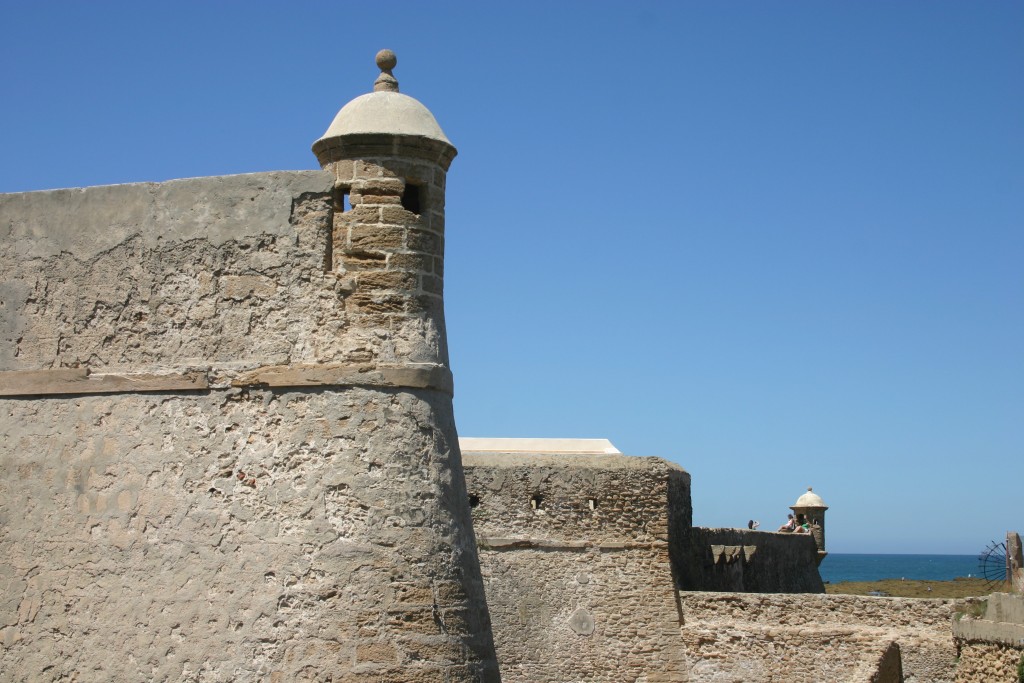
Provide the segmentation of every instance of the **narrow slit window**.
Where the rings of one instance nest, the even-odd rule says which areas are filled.
[[[423,190],[421,186],[407,181],[401,199],[401,203],[404,209],[416,214],[421,214],[421,210]]]
[[[324,272],[327,273],[333,272],[334,268],[333,257],[334,246],[338,236],[336,234],[337,226],[335,220],[332,218],[330,230],[327,232],[324,256]],[[346,186],[336,186],[334,194],[334,211],[335,215],[351,210],[351,206],[349,196],[350,188]]]
[[[596,510],[597,506],[597,500],[594,498],[588,498],[588,507],[591,511]]]
[[[543,509],[543,499],[539,494],[535,494],[530,500],[531,509],[536,510]]]

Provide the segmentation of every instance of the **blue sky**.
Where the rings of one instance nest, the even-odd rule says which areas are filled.
[[[374,53],[385,46],[397,51],[401,90],[425,102],[459,150],[448,181],[446,300],[459,432],[469,436],[607,437],[628,454],[661,456],[681,464],[692,474],[695,522],[708,526],[777,525],[808,484],[828,502],[828,542],[832,552],[975,553],[1024,521],[1024,5],[1019,2],[759,2],[350,2],[0,3],[0,63],[4,84],[0,110],[0,192],[316,167],[309,148],[346,101],[371,89]]]

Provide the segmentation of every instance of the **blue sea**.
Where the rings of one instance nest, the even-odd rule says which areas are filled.
[[[951,580],[958,577],[980,576],[978,556],[974,555],[868,554],[847,554],[829,553],[819,568],[823,581],[830,583],[836,583],[846,581],[872,581],[895,578],[901,578],[921,580]]]

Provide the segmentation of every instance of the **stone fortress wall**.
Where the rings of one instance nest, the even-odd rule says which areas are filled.
[[[681,587],[692,590],[776,593],[823,593],[824,587],[818,569],[818,549],[813,537],[808,534],[778,533],[743,529],[694,527],[690,532],[687,551],[677,551]]]
[[[1007,533],[1006,552],[1007,586],[1011,593],[994,593],[983,600],[978,600],[972,609],[966,609],[957,614],[953,624],[953,635],[959,659],[956,679],[958,683],[1017,683],[1024,674],[1024,595],[1021,591],[1021,568],[1024,562],[1019,533],[1011,531]]]
[[[689,474],[664,460],[599,453],[466,453],[468,489],[454,425],[442,302],[445,173],[455,152],[425,107],[399,94],[385,53],[375,91],[346,105],[314,149],[324,171],[270,173],[0,196],[0,656],[0,681],[332,681],[387,683],[758,681],[952,681],[954,653],[948,627],[957,603],[821,595],[812,538],[692,527]],[[801,594],[739,593],[751,591],[808,591]]]
[[[690,524],[689,475],[679,467],[658,458],[629,458],[620,454],[512,453],[474,450],[480,446],[467,439],[463,456],[483,576],[504,681],[604,681],[685,680],[686,664],[678,640],[678,618],[668,540],[670,522],[668,500],[672,499],[686,529]]]
[[[441,682],[498,680],[453,421],[441,298],[444,169],[436,163],[379,156],[314,172],[273,173],[0,196],[0,395],[0,521],[0,681],[320,680]],[[426,188],[416,214],[402,206],[407,179]],[[341,191],[350,193],[351,210],[343,211]]]
[[[952,682],[956,660],[948,626],[961,601],[892,599],[826,595],[817,569],[818,547],[810,535],[692,527],[689,474],[661,458],[623,456],[604,440],[461,439],[468,492],[498,656],[505,683],[544,681],[865,681]]]
[[[966,610],[967,600],[888,598],[843,595],[707,593],[682,593],[681,598],[684,621],[680,634],[691,663],[691,680],[722,681],[860,681],[920,683],[953,683],[957,661],[950,634],[950,624],[955,614]]]

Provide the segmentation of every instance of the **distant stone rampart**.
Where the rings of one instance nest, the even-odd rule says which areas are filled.
[[[669,499],[677,500],[682,518],[689,524],[689,475],[679,467],[658,458],[633,458],[620,455],[466,454],[464,459],[483,576],[505,682],[686,680],[685,652],[678,646],[679,617],[669,554]]]
[[[720,528],[694,528],[687,543],[688,552],[679,551],[673,555],[679,559],[681,586],[695,590],[778,593],[824,593],[824,586],[817,568],[817,546],[811,534],[782,533]]]
[[[601,453],[489,452],[469,450],[464,454],[468,489],[497,650],[506,683],[544,681],[754,681],[882,683],[953,683],[957,657],[949,631],[953,615],[966,609],[970,601],[905,599],[826,595],[817,569],[819,549],[812,535],[691,527],[690,475],[666,460]]]

